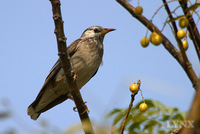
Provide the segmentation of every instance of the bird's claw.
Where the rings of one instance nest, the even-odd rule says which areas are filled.
[[[74,71],[73,76],[73,80],[76,80],[77,79],[77,75]]]
[[[76,80],[77,78],[77,77],[76,73],[72,73],[71,75],[73,75],[73,80]],[[58,82],[59,82],[65,78],[65,75],[64,75],[59,79],[55,81]]]
[[[87,106],[87,105],[84,106],[86,107],[85,110],[80,114],[84,114],[86,111],[89,115],[90,111]],[[73,106],[73,110],[76,112],[77,112],[76,108],[77,109],[76,105],[74,108]],[[83,102],[86,103],[87,103],[87,101]]]
[[[73,108],[73,111],[77,112],[77,107],[75,105]]]

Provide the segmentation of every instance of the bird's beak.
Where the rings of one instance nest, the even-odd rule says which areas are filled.
[[[102,32],[104,35],[112,31],[116,30],[117,29],[109,28],[105,28]]]

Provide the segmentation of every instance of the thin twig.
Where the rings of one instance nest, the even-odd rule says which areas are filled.
[[[51,4],[52,4],[53,16],[54,21],[55,25],[55,32],[57,40],[58,50],[58,54],[61,60],[62,66],[65,73],[65,76],[67,79],[68,84],[75,103],[78,110],[79,116],[81,120],[82,124],[85,134],[94,134],[94,130],[93,129],[87,112],[85,112],[86,107],[79,91],[79,89],[77,85],[76,79],[74,79],[74,74],[75,74],[72,69],[71,66],[69,54],[67,53],[66,42],[66,38],[64,34],[63,22],[61,13],[60,4],[61,6],[60,0],[50,0]],[[85,125],[87,125],[88,126],[86,128]],[[87,120],[87,124],[86,123]]]
[[[127,113],[122,123],[121,130],[120,129],[120,134],[123,134],[125,128],[126,122],[127,119],[130,113],[130,111],[133,105],[133,102],[135,98],[135,96],[138,92],[134,93],[131,94],[131,99]],[[139,91],[138,89],[139,92],[140,89],[140,83],[141,85],[140,80],[138,80],[137,84],[138,86]]]
[[[162,7],[171,2],[173,2],[177,0],[172,0],[164,3],[162,4],[164,5],[162,5],[156,10],[154,14],[150,20],[152,21],[155,16]]]
[[[182,43],[180,39],[178,39],[177,34],[176,34],[178,30],[176,25],[175,21],[170,22],[172,23],[172,26],[174,30],[175,34],[175,38],[177,42],[181,52],[182,56],[184,60],[184,68],[188,66],[186,65],[189,65],[190,64],[184,49]],[[173,18],[173,17],[171,13],[172,13],[169,8],[167,3],[166,0],[163,0],[164,5],[167,13],[171,21]]]
[[[123,134],[125,127],[127,118],[128,118],[130,111],[133,105],[134,98],[137,93],[132,93],[131,95],[131,99],[128,110],[126,116],[123,121],[122,124],[121,131],[120,129],[120,134]]]

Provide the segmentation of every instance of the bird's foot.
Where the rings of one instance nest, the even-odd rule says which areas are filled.
[[[73,108],[73,111],[78,112],[77,109],[77,107],[75,105]]]
[[[86,107],[85,110],[80,114],[84,114],[85,112],[90,113],[90,111],[87,106],[88,105],[83,105]],[[74,108],[73,106],[73,110],[76,112],[77,112],[76,108],[77,109],[76,105]],[[87,101],[83,102],[86,103],[87,103]]]
[[[73,80],[76,80],[77,79],[77,75],[74,71],[73,76]]]

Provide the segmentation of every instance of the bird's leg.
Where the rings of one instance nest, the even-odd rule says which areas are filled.
[[[84,114],[86,112],[90,113],[90,111],[87,106],[87,105],[84,106],[86,107],[85,110],[80,114]],[[73,106],[73,110],[76,112],[77,112],[76,108],[77,109],[76,105],[74,108]],[[87,101],[83,102],[86,103],[87,103]]]
[[[74,78],[72,79],[75,80],[77,79],[77,74],[73,71],[71,71],[70,76]]]
[[[80,114],[84,114],[86,111],[89,115],[90,111],[87,106],[87,105],[84,106],[86,107],[85,110]],[[87,103],[87,101],[86,101],[83,103]]]
[[[78,74],[74,73],[73,78],[75,81],[77,79],[77,75]]]
[[[71,76],[73,76],[73,80],[76,80],[77,78],[77,74],[75,72],[71,72]],[[58,82],[59,82],[65,78],[65,75],[64,75],[59,79],[55,81]]]
[[[60,78],[61,79],[56,80],[56,82],[59,82],[65,78],[65,75]]]
[[[77,112],[77,107],[75,105],[73,108],[73,111]]]

